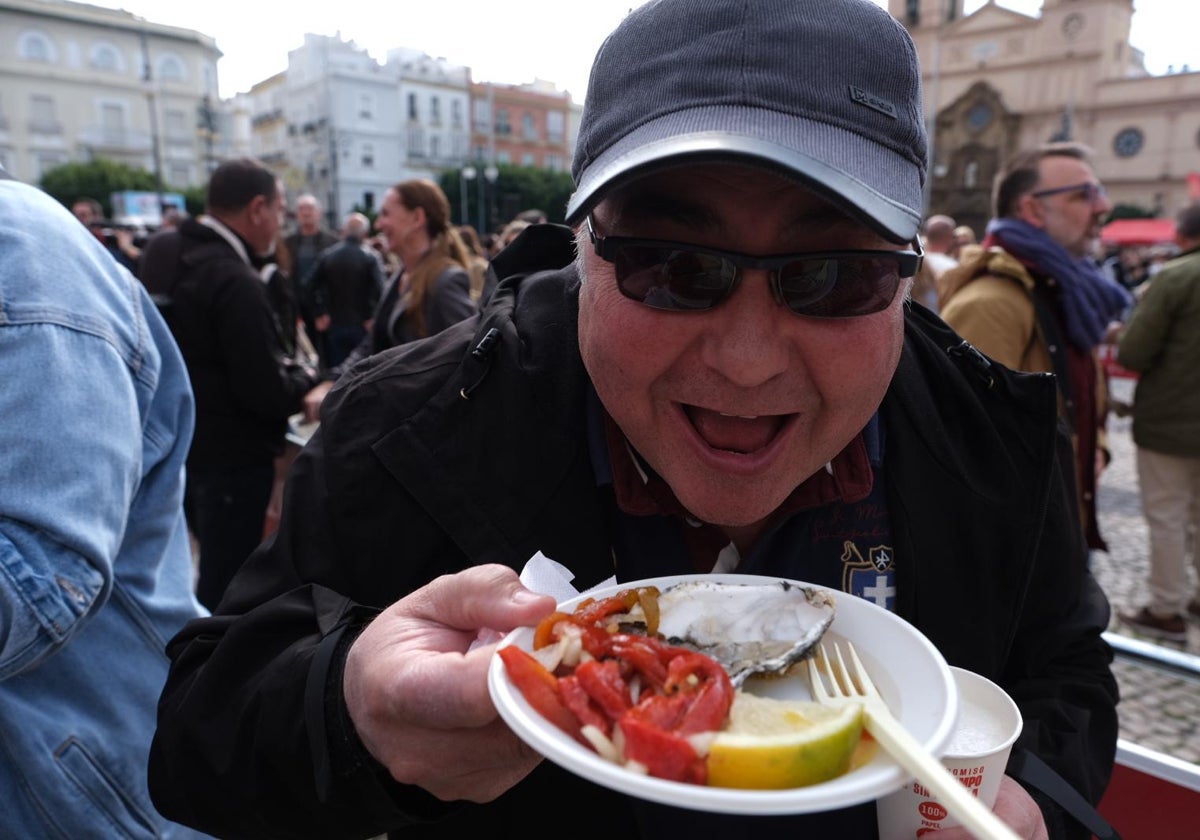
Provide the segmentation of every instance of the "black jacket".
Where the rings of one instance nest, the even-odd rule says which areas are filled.
[[[179,228],[179,273],[171,291],[169,323],[187,365],[196,399],[196,429],[188,461],[190,469],[271,463],[276,454],[282,452],[288,416],[302,409],[303,397],[315,382],[315,372],[286,362],[274,312],[260,272],[245,262],[217,232],[190,218]]]
[[[321,252],[308,278],[308,292],[311,296],[313,317],[329,315],[333,326],[362,325],[371,318],[378,303],[383,282],[382,270],[379,258],[356,238],[349,237]]]
[[[523,837],[558,831],[569,837],[647,837],[655,833],[632,800],[574,777],[547,761],[501,799],[487,805],[446,805],[418,789],[398,785],[362,750],[349,725],[340,691],[341,665],[355,630],[376,611],[440,574],[494,561],[519,569],[536,550],[569,563],[582,590],[613,573],[608,524],[586,445],[586,378],[575,338],[579,279],[568,269],[504,280],[480,320],[460,323],[437,336],[373,357],[343,378],[325,402],[322,428],[292,467],[280,532],[245,563],[214,616],[191,623],[169,646],[173,667],[163,696],[150,766],[152,795],[164,815],[224,836],[365,836],[390,830],[399,836]],[[1111,771],[1116,741],[1115,688],[1103,639],[1109,607],[1088,571],[1062,466],[1071,456],[1055,426],[1055,389],[1049,377],[1011,374],[968,352],[938,319],[915,309],[908,313],[903,358],[882,407],[887,434],[886,483],[897,560],[898,612],[930,636],[949,661],[993,678],[1013,693],[1026,718],[1022,739],[1093,801],[1099,800]],[[869,804],[843,822],[810,831],[807,836],[871,836],[875,813]],[[699,836],[733,837],[747,822],[701,815]],[[1045,805],[1053,833],[1061,816]]]
[[[385,291],[376,308],[371,329],[359,344],[343,362],[331,371],[331,378],[337,378],[364,358],[394,347],[417,340],[422,337],[408,316],[406,303],[400,299],[399,291],[404,275],[400,272],[390,280]],[[441,271],[434,279],[423,302],[424,336],[432,336],[452,325],[477,314],[478,310],[470,297],[470,279],[466,270],[451,264]]]

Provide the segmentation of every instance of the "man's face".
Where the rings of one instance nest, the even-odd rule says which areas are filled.
[[[80,202],[72,205],[72,213],[84,226],[88,226],[93,221],[95,217],[91,207],[87,202]]]
[[[296,213],[298,225],[301,231],[306,234],[310,234],[318,229],[320,221],[320,209],[316,202],[311,200],[300,200],[297,205],[296,209]]]
[[[1064,191],[1040,197],[1026,196],[1022,203],[1024,217],[1026,221],[1044,230],[1048,236],[1075,257],[1080,258],[1093,254],[1098,244],[1104,222],[1113,207],[1105,195],[1093,192],[1085,186],[1089,184],[1099,187],[1099,183],[1090,165],[1079,159],[1063,156],[1050,156],[1042,159],[1039,165],[1039,180],[1032,192],[1039,193],[1079,185],[1081,189]]]
[[[249,230],[242,233],[259,255],[266,255],[274,250],[277,238],[282,226],[286,204],[283,188],[278,186],[273,199],[257,198],[251,205],[251,225]]]
[[[821,319],[796,315],[775,301],[765,270],[743,268],[739,287],[717,307],[703,312],[658,311],[620,294],[612,265],[598,257],[590,245],[581,246],[584,279],[580,298],[579,339],[583,361],[605,407],[638,452],[666,480],[684,506],[702,520],[731,527],[754,526],[771,513],[795,487],[831,460],[864,427],[881,402],[898,362],[902,340],[904,284],[885,311],[855,318]],[[677,241],[760,256],[844,249],[899,249],[799,186],[765,171],[730,165],[696,165],[646,177],[606,198],[594,211],[596,233]]]

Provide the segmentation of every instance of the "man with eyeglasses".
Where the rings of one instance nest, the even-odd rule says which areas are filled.
[[[560,830],[573,837],[876,836],[874,802],[813,814],[756,818],[663,806],[594,783],[537,756],[499,720],[485,685],[492,644],[468,650],[482,628],[501,631],[538,622],[555,603],[520,586],[516,572],[538,550],[570,568],[581,591],[605,580],[716,571],[787,576],[869,599],[915,623],[951,661],[1000,681],[1019,701],[1027,724],[1017,755],[1042,758],[1094,803],[1106,786],[1116,745],[1115,688],[1103,639],[1109,607],[1087,570],[1055,427],[1053,384],[995,368],[925,310],[904,303],[921,256],[917,242],[926,154],[915,49],[904,28],[870,0],[658,0],[632,12],[602,46],[593,68],[573,169],[576,186],[564,226],[533,225],[492,263],[502,283],[479,318],[362,363],[340,380],[323,407],[321,430],[293,466],[279,534],[250,559],[212,620],[192,625],[169,646],[174,661],[151,761],[151,787],[162,812],[218,834],[517,836]],[[1067,836],[1068,817],[1050,795],[1006,778],[995,810],[1025,837]]]
[[[1096,519],[1095,496],[1099,475],[1109,459],[1105,438],[1107,387],[1096,353],[1110,325],[1120,320],[1131,301],[1129,294],[1105,274],[1095,259],[1102,227],[1113,207],[1091,166],[1089,150],[1077,143],[1052,143],[1016,154],[997,176],[993,197],[994,219],[989,223],[981,252],[944,276],[943,319],[984,354],[1013,370],[1054,372],[1059,387],[1061,413],[1072,432],[1076,458],[1076,483],[1081,524],[1089,549],[1106,549]]]

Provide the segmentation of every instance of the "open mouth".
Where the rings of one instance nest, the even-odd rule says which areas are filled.
[[[790,415],[734,415],[684,404],[684,411],[700,437],[710,448],[740,454],[750,454],[766,448],[775,440]]]

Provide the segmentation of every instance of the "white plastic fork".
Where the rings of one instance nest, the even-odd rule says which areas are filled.
[[[827,655],[825,643],[819,646],[817,655],[808,660],[814,700],[826,705],[841,705],[855,703],[863,705],[865,727],[886,751],[906,770],[924,784],[959,822],[981,840],[1018,840],[1017,835],[959,781],[903,727],[890,711],[866,671],[853,646],[847,642],[845,646],[853,666],[848,668],[838,644],[833,644],[834,657]],[[817,658],[829,675],[830,689],[821,675]]]

